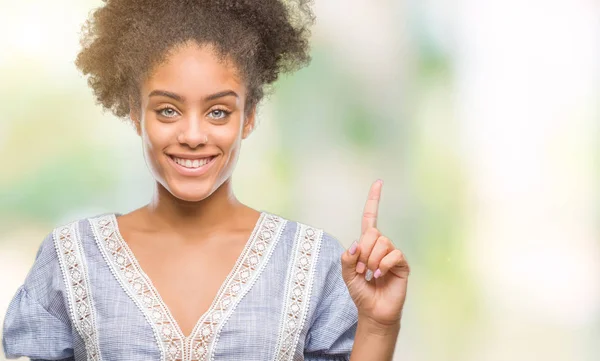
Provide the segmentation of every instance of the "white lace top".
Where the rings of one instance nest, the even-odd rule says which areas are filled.
[[[263,212],[234,267],[222,285],[209,308],[200,318],[190,336],[185,337],[147,275],[143,271],[120,234],[115,214],[107,214],[58,227],[42,243],[33,267],[9,306],[4,325],[3,346],[7,357],[25,356],[38,360],[151,360],[174,361],[229,360],[348,360],[357,326],[357,312],[341,276],[340,256],[344,249],[337,240],[321,230],[271,214]]]

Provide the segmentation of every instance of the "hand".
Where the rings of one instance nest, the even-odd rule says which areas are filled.
[[[380,327],[390,327],[399,325],[406,295],[408,277],[410,272],[409,266],[402,252],[394,246],[391,240],[386,237],[376,228],[379,203],[383,181],[376,181],[371,187],[364,209],[362,222],[360,242],[356,242],[341,256],[342,268],[342,275],[351,296],[358,310],[359,319],[364,319]]]

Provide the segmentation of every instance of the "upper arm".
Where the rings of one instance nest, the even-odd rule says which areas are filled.
[[[313,361],[330,360],[348,360],[354,341],[358,319],[357,309],[342,278],[340,257],[345,250],[336,239],[325,233],[320,254],[320,264],[316,273],[321,275],[315,284],[316,307],[305,343],[305,359]]]
[[[43,240],[34,263],[26,278],[24,283],[18,290],[10,303],[4,320],[2,345],[6,356],[10,358],[23,356],[40,360],[59,360],[68,359],[73,356],[72,341],[73,334],[64,297],[64,287],[53,241],[52,233]]]

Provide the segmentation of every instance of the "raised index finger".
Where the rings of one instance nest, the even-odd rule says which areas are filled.
[[[366,201],[363,213],[361,230],[361,234],[364,234],[368,228],[376,227],[377,223],[377,219],[379,203],[381,195],[381,191],[383,183],[381,180],[377,180],[377,181],[373,183],[370,189],[367,201]]]

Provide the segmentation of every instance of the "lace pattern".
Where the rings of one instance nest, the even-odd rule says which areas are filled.
[[[100,352],[95,311],[92,301],[92,297],[89,278],[78,230],[78,222],[74,222],[67,225],[55,229],[53,233],[54,243],[65,285],[69,307],[70,315],[75,328],[84,341],[87,352],[87,359],[91,361],[102,361]]]
[[[123,242],[117,231],[117,222],[114,215],[106,215],[98,218],[90,219],[91,226],[98,246],[111,271],[129,297],[134,301],[152,327],[161,353],[161,361],[168,360],[168,361],[185,360],[184,353],[184,339],[167,307],[158,296],[157,292],[147,276],[142,271],[130,248]]]
[[[144,315],[152,327],[164,361],[202,361],[212,359],[211,355],[218,338],[221,329],[237,305],[258,278],[268,261],[286,223],[283,218],[262,212],[260,218],[233,269],[225,280],[208,310],[200,318],[189,337],[185,337],[171,314],[147,275],[143,271],[118,230],[118,224],[115,215],[108,215],[90,220],[99,247],[113,274]]]
[[[214,360],[214,347],[218,341],[220,331],[235,309],[237,305],[256,281],[268,262],[286,224],[286,220],[274,215],[263,213],[264,217],[255,233],[251,236],[251,240],[240,256],[231,274],[223,284],[223,288],[218,293],[213,304],[197,324],[197,329],[192,334],[191,348],[192,360]]]
[[[312,287],[317,260],[323,235],[323,231],[298,223],[298,228],[294,242],[293,259],[290,263],[284,299],[285,305],[282,314],[275,360],[280,361],[293,360],[296,350],[300,335],[302,332],[309,308]]]

